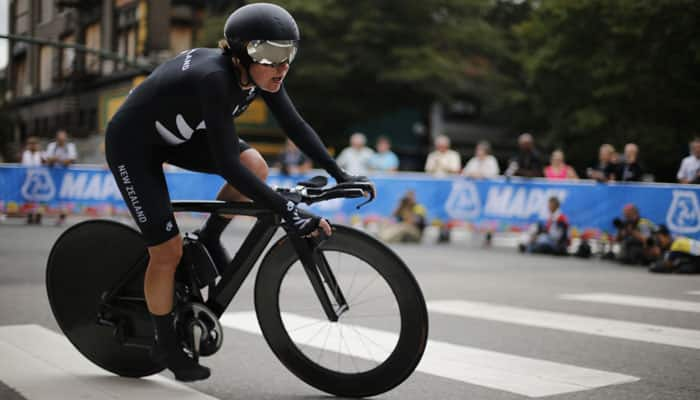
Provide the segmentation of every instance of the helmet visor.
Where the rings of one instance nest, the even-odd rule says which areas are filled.
[[[252,40],[247,44],[246,49],[253,62],[264,65],[276,66],[285,63],[291,64],[295,57],[298,47],[298,42],[291,40],[282,40],[278,41],[264,40]]]

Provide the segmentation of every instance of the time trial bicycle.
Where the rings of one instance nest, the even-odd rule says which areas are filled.
[[[428,334],[428,316],[423,295],[414,275],[397,254],[372,236],[347,226],[334,225],[331,237],[304,238],[285,234],[268,247],[281,224],[280,216],[256,203],[211,201],[173,201],[172,206],[175,212],[196,212],[253,216],[256,221],[229,265],[220,273],[195,233],[184,233],[182,260],[177,270],[175,292],[176,328],[184,350],[195,359],[213,355],[221,348],[224,336],[221,320],[225,318],[235,324],[240,314],[225,311],[255,265],[260,260],[254,290],[255,311],[261,332],[277,358],[294,374],[309,385],[331,394],[347,397],[373,396],[388,391],[403,382],[416,368],[424,352]],[[51,309],[62,331],[82,354],[99,367],[124,377],[142,377],[160,372],[164,368],[150,359],[150,350],[155,340],[143,290],[144,273],[148,262],[147,248],[139,232],[127,225],[109,220],[91,220],[71,226],[56,240],[47,262],[46,285]],[[315,177],[290,189],[277,189],[282,195],[296,203],[312,204],[336,198],[359,198],[368,193],[369,183],[347,183],[328,187],[325,177]]]

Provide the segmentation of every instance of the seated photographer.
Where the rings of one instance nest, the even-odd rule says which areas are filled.
[[[656,262],[651,265],[649,271],[656,273],[684,273],[689,274],[700,273],[700,241],[690,239],[686,237],[679,237],[673,238],[667,227],[663,225],[659,225],[655,230],[653,235],[652,254],[657,258]]]
[[[425,225],[425,217],[426,211],[425,207],[417,202],[415,196],[415,191],[409,189],[400,200],[398,206],[392,215],[396,218],[397,223],[386,227],[380,234],[381,239],[387,242],[420,242]]]
[[[654,259],[652,252],[652,246],[650,246],[650,240],[655,227],[653,223],[645,218],[641,218],[638,208],[632,204],[626,204],[623,209],[623,219],[615,218],[612,223],[618,231],[615,239],[620,245],[620,251],[617,256],[617,260],[624,264],[647,264]]]
[[[539,223],[536,231],[531,237],[527,245],[521,244],[519,248],[521,252],[562,255],[567,254],[567,250],[569,243],[569,237],[568,235],[569,225],[567,217],[561,212],[559,199],[555,197],[550,197],[548,201],[548,206],[550,215],[544,224]]]

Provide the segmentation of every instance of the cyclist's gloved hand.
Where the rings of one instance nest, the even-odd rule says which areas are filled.
[[[292,201],[287,201],[287,211],[283,216],[284,225],[286,226],[287,230],[301,236],[308,236],[317,230],[322,220],[323,219],[306,211],[300,210],[298,208]]]

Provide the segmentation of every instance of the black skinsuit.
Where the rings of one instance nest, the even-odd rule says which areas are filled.
[[[257,89],[241,90],[233,62],[218,49],[199,48],[186,51],[156,68],[147,79],[134,89],[109,123],[106,135],[106,154],[108,163],[127,205],[140,228],[149,247],[162,243],[178,234],[161,163],[166,162],[190,170],[218,174],[247,197],[281,214],[287,213],[287,202],[244,166],[240,163],[240,153],[251,148],[237,137],[232,117],[242,114],[259,93],[283,129],[299,148],[337,179],[345,175],[328,153],[315,131],[302,119],[289,98],[283,86],[274,94]]]

